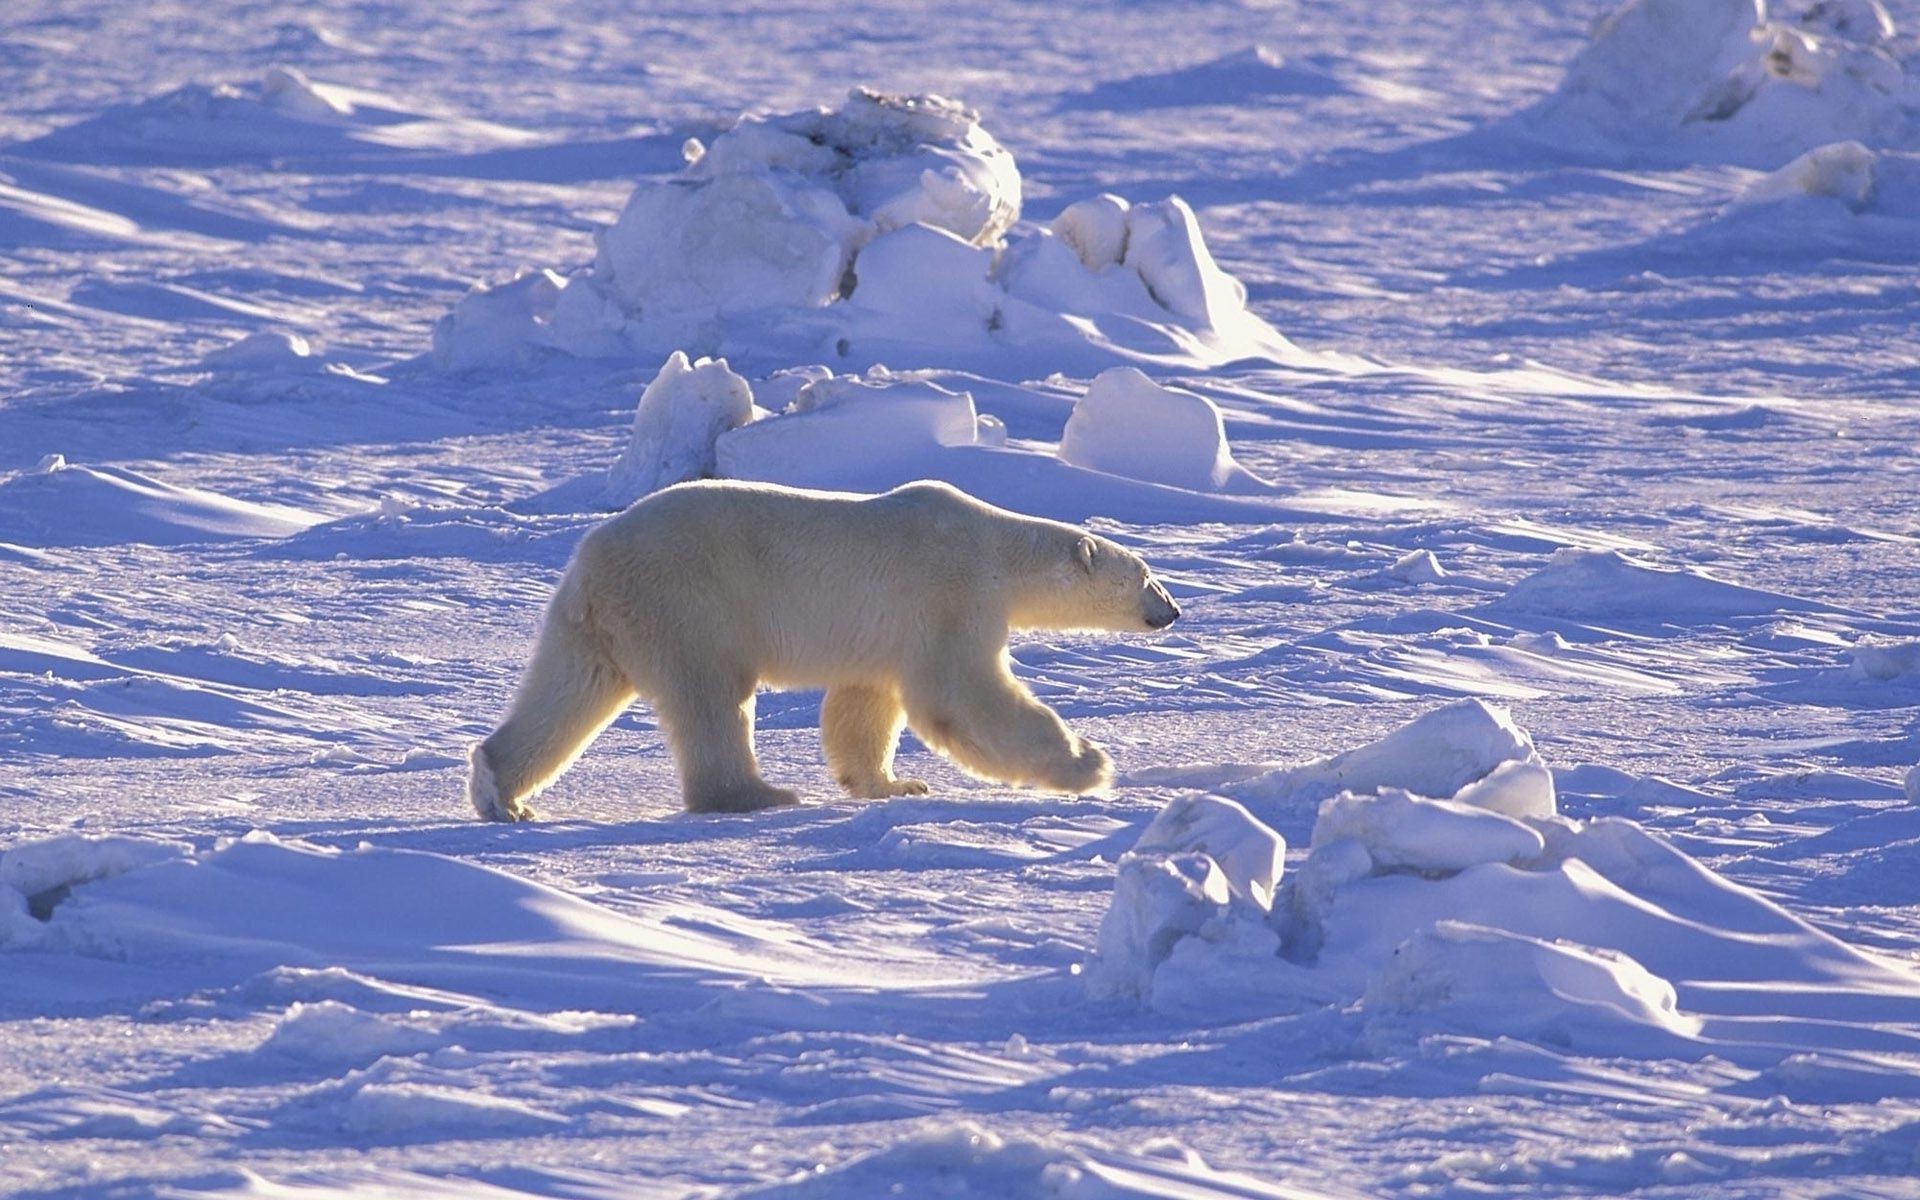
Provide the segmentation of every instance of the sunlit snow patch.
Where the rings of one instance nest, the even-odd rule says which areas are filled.
[[[58,454],[47,456],[37,467],[0,480],[0,541],[33,546],[89,546],[134,543],[169,545],[242,538],[280,538],[321,523],[325,516],[288,506],[244,501],[196,488],[176,486],[125,468],[73,466]]]
[[[1021,181],[1011,156],[963,106],[936,96],[889,96],[857,89],[841,108],[743,119],[707,147],[690,146],[691,162],[677,175],[640,184],[616,223],[598,233],[595,261],[566,275],[541,270],[468,295],[434,327],[434,357],[451,370],[529,362],[555,350],[588,357],[653,358],[677,349],[735,359],[955,365],[971,360],[1003,364],[1009,352],[1032,351],[1036,373],[1129,360],[1189,364],[1296,356],[1284,338],[1245,309],[1245,289],[1212,262],[1191,209],[1177,198],[1138,206],[1110,196],[1069,208],[1051,228],[1013,229],[1021,207]]]
[[[1900,56],[1891,20],[1876,0],[1823,0],[1787,4],[1768,0],[1629,0],[1597,24],[1591,44],[1574,60],[1558,89],[1526,117],[1542,133],[1557,137],[1585,135],[1651,157],[1681,156],[1769,167],[1818,145],[1852,139],[1878,146],[1901,146],[1915,139],[1912,79]]]

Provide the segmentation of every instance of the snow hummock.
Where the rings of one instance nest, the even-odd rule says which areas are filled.
[[[1188,364],[1295,355],[1285,339],[1246,309],[1246,288],[1214,263],[1192,209],[1177,197],[1137,205],[1109,195],[1068,208],[1051,228],[1018,227],[1023,185],[1011,154],[959,103],[934,95],[888,95],[857,88],[840,108],[743,118],[708,145],[691,145],[691,161],[676,175],[640,183],[613,224],[598,232],[594,262],[569,273],[533,270],[497,287],[476,289],[435,325],[434,356],[448,370],[527,365],[556,350],[583,357],[649,357],[680,348],[700,355],[800,360],[827,355],[851,364],[942,365],[995,360],[1016,348],[1035,352],[1036,375],[1072,364],[1138,360]]]
[[[628,445],[606,476],[607,501],[621,506],[669,484],[710,476],[715,469],[715,440],[765,414],[756,409],[750,384],[731,370],[725,360],[702,359],[692,364],[683,352],[674,351],[644,390],[637,406]]]
[[[1876,0],[1818,0],[1812,3],[1771,0],[1629,0],[1596,24],[1591,43],[1572,63],[1557,91],[1532,114],[1544,132],[1590,131],[1642,154],[1684,153],[1767,168],[1822,144],[1854,140],[1877,146],[1902,146],[1916,137],[1914,80],[1899,56],[1892,21]]]
[[[1863,638],[1851,647],[1851,661],[1846,673],[1851,680],[1884,682],[1899,680],[1920,682],[1920,639]]]
[[[1624,819],[1572,820],[1539,802],[1514,803],[1523,788],[1499,776],[1544,769],[1525,759],[1508,759],[1505,767],[1461,788],[1419,795],[1402,787],[1343,791],[1322,802],[1305,859],[1281,884],[1269,907],[1252,884],[1276,864],[1280,837],[1247,810],[1210,796],[1177,796],[1117,867],[1114,894],[1084,976],[1091,995],[1106,1000],[1134,998],[1158,1011],[1236,1020],[1292,1012],[1311,1002],[1354,1006],[1369,1042],[1380,1047],[1415,1041],[1436,1027],[1597,1053],[1700,1059],[1711,1054],[1754,1068],[1776,1068],[1796,1053],[1900,1052],[1913,1030],[1879,1020],[1887,1005],[1920,1002],[1920,973],[1849,947]],[[1330,761],[1414,764],[1440,731],[1474,728],[1469,711],[1452,705]]]
[[[1197,491],[1221,491],[1259,482],[1233,459],[1219,407],[1203,396],[1157,384],[1134,366],[1113,367],[1094,378],[1067,421],[1059,446],[1060,459],[1076,466]]]

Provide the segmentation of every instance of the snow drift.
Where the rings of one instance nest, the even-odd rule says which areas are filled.
[[[524,364],[556,351],[587,357],[655,357],[680,348],[699,355],[918,365],[1034,349],[1040,371],[1117,359],[1190,363],[1293,353],[1284,338],[1245,309],[1245,288],[1214,264],[1191,209],[1177,197],[1141,205],[1107,195],[1069,207],[1049,228],[1016,229],[1023,189],[1013,158],[968,109],[938,96],[891,96],[860,89],[839,108],[743,118],[709,145],[689,144],[689,162],[678,174],[638,185],[615,224],[598,232],[594,262],[568,274],[538,269],[466,297],[434,327],[434,358],[449,370]]]
[[[171,545],[230,539],[283,537],[321,523],[325,516],[286,505],[254,503],[196,488],[174,485],[127,468],[72,465],[60,454],[47,455],[36,467],[0,479],[0,541],[35,546],[91,546],[133,543]]]

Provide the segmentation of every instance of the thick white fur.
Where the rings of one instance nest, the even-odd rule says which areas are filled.
[[[921,482],[871,497],[729,482],[700,482],[670,487],[641,501],[585,536],[551,603],[531,662],[504,722],[472,752],[469,797],[482,818],[520,821],[533,815],[525,800],[552,781],[636,695],[654,703],[679,767],[685,803],[693,811],[742,811],[795,802],[794,794],[763,781],[751,746],[755,687],[825,687],[821,731],[828,764],[850,794],[867,797],[924,793],[926,784],[892,774],[893,751],[903,725],[971,773],[988,779],[1073,793],[1102,790],[1112,779],[1109,756],[1072,732],[1011,673],[1005,644],[1012,628],[1140,631],[1166,625],[1179,611],[1136,554],[1070,525],[1026,517],[988,505],[944,484]]]

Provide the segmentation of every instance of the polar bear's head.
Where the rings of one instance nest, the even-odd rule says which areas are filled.
[[[1141,557],[1103,537],[1076,532],[1062,554],[1048,564],[1044,592],[1026,612],[1015,613],[1015,623],[1026,627],[1134,632],[1164,629],[1181,616],[1178,606]]]

